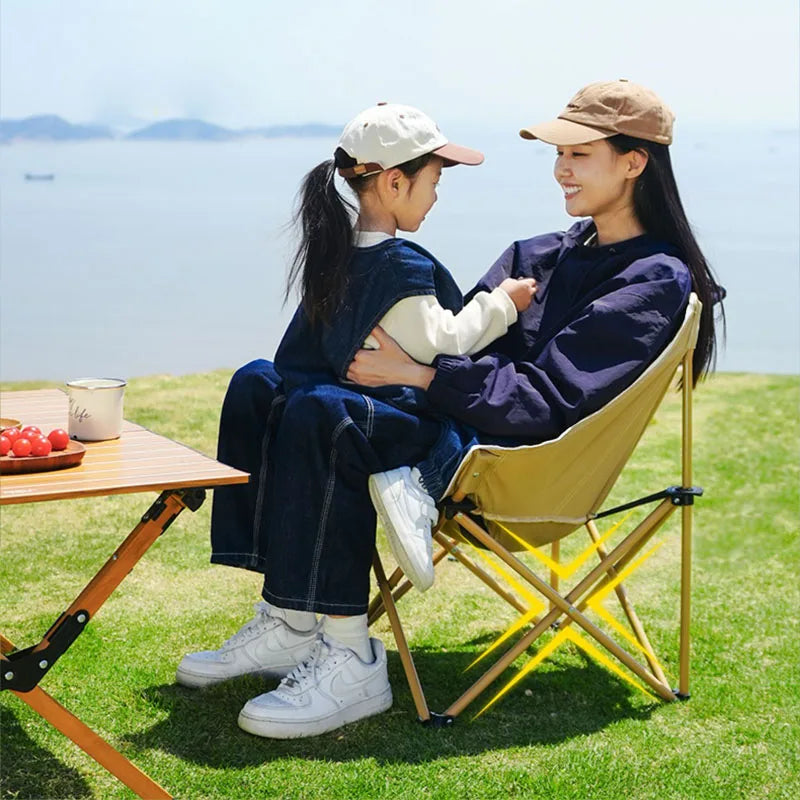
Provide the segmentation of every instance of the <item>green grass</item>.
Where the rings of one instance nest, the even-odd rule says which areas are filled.
[[[665,704],[652,700],[570,645],[559,650],[482,717],[473,706],[450,729],[435,731],[419,726],[388,627],[382,619],[376,631],[387,645],[395,702],[391,711],[318,738],[285,742],[264,740],[241,733],[235,720],[242,703],[266,688],[259,679],[245,678],[197,692],[173,684],[175,664],[186,651],[216,645],[248,618],[261,586],[256,574],[208,564],[209,501],[195,514],[186,512],[149,551],[41,685],[179,798],[539,798],[557,799],[786,798],[800,797],[798,715],[798,529],[799,383],[796,377],[722,374],[700,387],[695,404],[695,479],[707,492],[695,507],[692,697],[687,703]],[[19,646],[34,644],[100,566],[150,503],[150,496],[130,495],[113,498],[3,507],[0,546],[0,629]],[[431,707],[441,711],[473,680],[462,671],[514,618],[514,613],[457,564],[445,560],[430,593],[409,593],[399,606]],[[11,694],[2,693],[1,798],[130,798],[134,795]],[[222,373],[131,380],[126,397],[126,417],[213,455],[218,413],[229,374]],[[657,538],[665,544],[631,580],[628,589],[671,679],[677,674],[678,514]],[[679,401],[669,396],[609,501],[620,501],[677,483]],[[621,617],[612,597],[605,606]]]

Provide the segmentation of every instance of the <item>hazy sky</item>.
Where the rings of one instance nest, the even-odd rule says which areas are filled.
[[[193,115],[231,126],[317,121],[339,124],[379,99],[418,105],[440,121],[518,123],[557,113],[579,87],[590,81],[626,77],[654,88],[675,109],[679,121],[762,122],[770,126],[795,127],[798,123],[798,0],[605,0],[449,0],[281,0],[0,0],[0,115],[11,119],[48,111],[75,121],[151,120]]]

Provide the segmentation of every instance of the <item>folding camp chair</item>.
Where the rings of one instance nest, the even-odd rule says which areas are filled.
[[[628,681],[636,682],[589,639],[594,640],[665,701],[689,697],[689,632],[692,513],[694,498],[703,490],[692,485],[692,357],[698,333],[701,303],[692,293],[682,325],[670,344],[633,384],[604,407],[576,424],[555,439],[532,446],[514,447],[477,446],[470,449],[445,492],[433,538],[441,547],[433,558],[437,564],[449,553],[515,608],[521,616],[516,628],[526,632],[515,641],[509,632],[489,650],[508,648],[488,670],[442,714],[430,714],[394,603],[411,587],[398,567],[388,580],[376,550],[373,564],[379,591],[368,608],[370,625],[386,611],[420,719],[437,725],[451,722],[543,634],[552,628],[557,632],[495,700],[565,640],[572,640]],[[640,551],[677,507],[682,509],[679,687],[672,690],[621,582],[646,558]],[[680,484],[605,511],[599,511],[675,377],[682,377],[682,475]],[[607,544],[614,528],[601,537],[594,521],[600,518],[658,500],[658,504],[625,538],[609,550]],[[559,560],[559,540],[585,526],[591,539],[589,548],[566,572]],[[559,580],[594,552],[600,561],[566,593],[559,591]],[[585,615],[587,609],[598,613],[646,659],[646,666]],[[600,604],[601,599],[614,590],[631,626],[632,636]],[[512,553],[521,551],[550,567],[547,581]],[[540,547],[550,544],[551,554],[547,556]],[[482,563],[491,561],[497,566],[487,569]]]

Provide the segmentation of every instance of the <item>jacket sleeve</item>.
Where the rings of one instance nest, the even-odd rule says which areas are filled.
[[[509,357],[490,354],[474,361],[466,357],[441,357],[435,362],[436,374],[428,390],[428,398],[436,408],[489,435],[508,436],[540,441],[555,437],[579,420],[601,407],[634,382],[668,342],[676,330],[690,291],[689,273],[625,286],[594,300],[543,345],[532,350],[531,360],[512,361]]]

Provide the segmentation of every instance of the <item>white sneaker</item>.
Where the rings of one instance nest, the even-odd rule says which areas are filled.
[[[408,466],[396,469],[371,475],[368,481],[370,496],[383,525],[392,552],[402,570],[418,590],[425,591],[434,583],[434,569],[432,557],[432,526],[439,518],[434,500],[422,488],[419,478],[414,475]]]
[[[242,675],[254,673],[279,677],[285,676],[311,652],[319,635],[321,621],[309,632],[296,631],[283,620],[271,615],[271,607],[264,601],[255,604],[256,616],[231,637],[217,650],[202,651],[185,655],[177,668],[176,682],[189,687],[202,687]]]
[[[245,704],[238,717],[239,727],[252,734],[265,737],[283,739],[318,735],[338,728],[345,724],[379,713],[392,706],[392,694],[387,673],[386,652],[381,642],[374,638],[370,640],[375,657],[374,662],[369,664],[361,660],[356,653],[323,636],[318,639],[313,652],[283,680],[277,689],[253,698]]]

